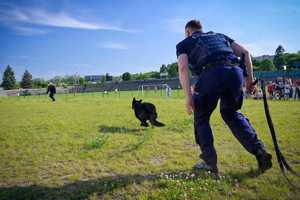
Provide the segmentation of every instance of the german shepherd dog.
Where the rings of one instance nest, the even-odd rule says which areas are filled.
[[[142,102],[142,100],[136,100],[134,96],[132,103],[132,109],[134,110],[135,114],[135,115],[141,122],[141,126],[147,127],[149,126],[147,122],[149,120],[152,126],[155,126],[160,127],[165,126],[164,124],[156,120],[157,119],[157,115],[155,105],[151,103]]]

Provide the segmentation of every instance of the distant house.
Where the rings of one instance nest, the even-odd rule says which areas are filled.
[[[253,58],[258,61],[267,60],[265,59],[269,60],[273,60],[274,56],[272,55],[261,55],[263,56],[258,56]]]
[[[98,82],[104,79],[106,77],[103,75],[87,75],[84,77],[85,81],[90,82]]]

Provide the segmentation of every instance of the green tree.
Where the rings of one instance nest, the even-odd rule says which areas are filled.
[[[126,72],[122,74],[122,79],[123,81],[127,81],[131,80],[131,74],[128,72]]]
[[[79,78],[79,83],[81,86],[85,85],[85,79],[82,77]]]
[[[168,72],[168,69],[166,65],[164,63],[160,68],[160,73],[164,73]]]
[[[275,70],[275,67],[272,61],[267,59],[265,59],[261,61],[259,69],[262,71],[271,71]]]
[[[173,64],[170,64],[167,66],[168,70],[168,76],[171,77],[177,77],[178,75],[178,64],[176,63],[171,63]]]
[[[261,62],[258,60],[252,57],[251,56],[253,66],[258,67],[259,66]]]
[[[253,67],[253,71],[259,71],[260,69],[260,64],[261,62],[260,61],[256,59],[251,56],[252,63]]]
[[[136,80],[145,80],[146,79],[146,75],[144,73],[140,73],[138,74],[137,75]]]
[[[155,79],[160,78],[160,73],[156,71],[152,71],[151,73],[150,71],[150,78],[157,78]]]
[[[273,62],[277,70],[282,70],[284,65],[285,65],[284,54],[285,50],[284,49],[281,45],[279,45],[276,50],[275,53],[275,55],[273,59]]]
[[[38,78],[34,79],[33,80],[33,87],[36,88],[43,88],[47,87],[48,84],[47,83],[44,79]]]
[[[22,80],[20,84],[21,88],[27,88],[25,89],[29,88],[32,88],[33,85],[32,76],[29,72],[30,71],[26,70],[25,71],[23,75]]]
[[[284,59],[286,63],[288,69],[297,68],[299,68],[300,58],[300,52],[298,53],[285,53],[284,55]]]
[[[108,73],[106,73],[105,78],[106,81],[112,81],[113,77]]]
[[[283,55],[285,51],[285,50],[282,45],[280,45],[276,48],[275,55]]]
[[[3,74],[3,80],[1,86],[2,84],[2,87],[6,90],[14,89],[16,86],[16,81],[13,70],[12,69],[9,65],[8,65],[5,70]]]

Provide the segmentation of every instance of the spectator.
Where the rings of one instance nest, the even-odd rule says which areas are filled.
[[[300,97],[300,85],[298,82],[296,86],[295,99],[298,99],[299,101]]]
[[[288,100],[290,95],[290,85],[286,84],[284,87],[284,100]]]
[[[267,89],[268,92],[270,97],[273,97],[273,93],[274,85],[272,82],[268,84]]]

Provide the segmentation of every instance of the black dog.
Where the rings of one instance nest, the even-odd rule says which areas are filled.
[[[135,115],[141,122],[141,126],[147,127],[149,126],[147,122],[149,120],[152,125],[160,127],[165,126],[163,123],[157,121],[157,115],[155,106],[151,103],[145,103],[147,102],[142,103],[142,100],[138,100],[138,101],[134,98],[133,97],[132,106],[133,111],[134,109]]]

